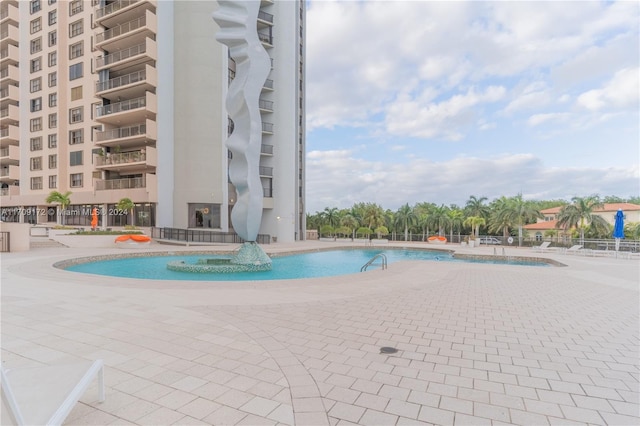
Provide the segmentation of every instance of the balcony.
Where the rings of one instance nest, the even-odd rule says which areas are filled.
[[[262,122],[262,134],[273,134],[273,123]]]
[[[3,126],[0,130],[0,146],[5,147],[11,145],[17,145],[19,142],[19,128],[15,125],[9,125]]]
[[[143,42],[95,59],[96,70],[100,71],[107,68],[112,71],[116,72],[129,67],[145,63],[157,61],[157,45],[155,41],[150,38],[146,38]]]
[[[120,127],[124,125],[131,125],[143,122],[147,119],[155,120],[157,109],[157,100],[156,95],[150,92],[146,92],[145,96],[140,97],[100,106],[96,107],[95,119],[99,122],[117,125]]]
[[[270,156],[274,155],[273,154],[273,145],[263,144],[261,144],[261,155]]]
[[[126,148],[157,141],[156,124],[153,120],[147,120],[143,123],[135,124],[131,126],[114,128],[100,132],[96,132],[95,142],[97,146],[110,147],[117,147]]]
[[[15,25],[9,24],[5,24],[0,34],[0,50],[7,48],[8,45],[19,45],[19,29]]]
[[[273,47],[273,35],[268,32],[264,31],[260,31],[257,33],[260,40],[264,47],[267,48]]]
[[[95,23],[107,27],[112,27],[119,22],[126,22],[132,20],[146,10],[156,11],[156,0],[117,0],[103,7],[97,8],[95,11]]]
[[[0,125],[3,126],[17,124],[19,121],[19,110],[18,106],[10,104],[5,108],[0,109]]]
[[[102,180],[95,180],[94,186],[97,191],[108,190],[115,192],[110,196],[114,201],[126,197],[141,202],[157,202],[157,178],[155,174],[146,173],[136,177],[131,177],[118,179]]]
[[[157,84],[157,70],[149,65],[145,65],[144,69],[131,73],[113,78],[103,82],[96,82],[96,95],[113,101],[119,98],[132,98],[140,96],[149,91],[155,91]]]
[[[259,166],[259,175],[262,177],[273,177],[273,167],[271,167]]]
[[[20,187],[17,185],[12,185],[5,188],[1,188],[0,191],[0,196],[16,196],[20,194]]]
[[[18,165],[20,161],[20,150],[19,146],[15,145],[10,145],[6,147],[0,148],[0,165],[4,166],[7,165]]]
[[[18,65],[19,61],[19,47],[14,45],[10,44],[3,48],[0,52],[0,63],[2,68],[10,64],[13,65]]]
[[[132,20],[115,26],[95,36],[95,48],[102,49],[108,51],[114,51],[121,50],[130,46],[140,44],[148,37],[153,38],[157,30],[157,17],[151,10],[145,10],[143,15]]]
[[[263,90],[266,91],[273,91],[274,85],[274,84],[273,80],[269,79],[267,79],[263,85]]]
[[[153,171],[157,166],[157,152],[155,148],[151,147],[146,147],[138,150],[119,153],[109,153],[104,156],[98,156],[96,159],[96,168],[102,170],[114,170],[126,173],[149,171]]]
[[[11,84],[0,90],[0,101],[4,101],[13,100],[17,101],[19,98],[19,87],[15,85]]]
[[[261,99],[259,99],[259,108],[261,112],[266,112],[268,113],[273,112],[273,103],[274,102]]]
[[[266,26],[273,26],[273,15],[268,13],[261,10],[258,13],[258,28],[263,28]]]
[[[8,4],[0,10],[0,24],[12,23],[16,26],[19,22],[19,9],[14,5]]]
[[[19,180],[19,166],[15,165],[5,165],[0,168],[0,182],[6,182],[15,181]]]
[[[13,65],[8,65],[0,70],[0,84],[4,85],[5,84],[12,84],[16,85],[19,81],[19,70],[17,66]]]

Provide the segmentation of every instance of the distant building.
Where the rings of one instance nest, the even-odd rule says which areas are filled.
[[[70,211],[85,211],[92,206],[102,207],[101,226],[123,226],[129,216],[114,209],[119,200],[126,197],[135,202],[135,225],[201,229],[232,233],[229,215],[236,198],[226,170],[230,158],[224,142],[234,125],[227,118],[225,99],[229,82],[234,78],[235,65],[226,48],[215,40],[217,27],[210,14],[218,7],[215,1],[103,0],[81,1],[34,0],[30,1],[0,0],[0,200],[2,220],[38,224],[55,224],[58,219],[55,209],[44,202],[50,191],[72,192]],[[265,197],[261,233],[285,242],[305,238],[305,159],[304,63],[305,1],[262,0],[256,27],[265,48],[272,60],[272,70],[259,99],[263,134],[260,173]],[[78,214],[67,217],[67,224],[89,226],[92,217]]]
[[[615,221],[615,216],[618,210],[623,210],[625,217],[625,223],[640,222],[640,205],[628,203],[605,203],[603,208],[595,210],[593,214],[603,217],[609,223],[613,225]],[[550,230],[559,231],[562,229],[557,226],[558,219],[558,215],[563,207],[555,207],[539,211],[545,216],[541,219],[538,219],[538,223],[526,225],[523,227],[538,240],[542,239],[546,231]]]

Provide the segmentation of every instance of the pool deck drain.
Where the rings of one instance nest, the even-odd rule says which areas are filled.
[[[640,424],[638,400],[640,393],[638,347],[640,331],[638,297],[640,274],[636,260],[533,253],[526,249],[509,249],[508,255],[544,257],[569,265],[563,269],[443,262],[426,265],[408,262],[390,264],[388,270],[342,277],[264,282],[155,282],[65,272],[50,265],[65,258],[87,256],[88,249],[38,249],[28,253],[2,254],[2,361],[6,367],[62,364],[80,359],[105,359],[106,402],[97,403],[97,387],[93,385],[72,412],[65,425],[106,424],[250,424],[254,425],[285,424],[499,424]],[[322,248],[331,244],[310,242],[301,244],[273,244],[269,251],[291,252],[299,248]],[[447,245],[467,254],[490,254],[491,248],[462,249]],[[381,347],[395,347],[403,356],[380,356]],[[119,251],[94,249],[91,254],[105,255]]]

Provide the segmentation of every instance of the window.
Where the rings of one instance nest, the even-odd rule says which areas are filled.
[[[37,57],[39,58],[32,59],[30,62],[30,69],[31,73],[37,72],[41,70],[42,66],[41,65],[41,57]]]
[[[54,31],[49,32],[48,37],[48,45],[49,47],[54,46],[57,44],[57,31],[54,30]]]
[[[53,66],[57,65],[57,53],[55,50],[54,52],[50,52],[48,55],[48,63],[49,67],[53,67]]]
[[[39,131],[42,130],[42,118],[40,117],[36,118],[34,118],[30,120],[30,128],[31,132]]]
[[[77,173],[75,174],[71,174],[70,177],[70,186],[75,188],[84,186],[83,185],[83,174],[81,173]]]
[[[37,12],[41,10],[41,5],[40,0],[32,0],[30,3],[30,13],[32,14]]]
[[[32,157],[30,160],[30,170],[34,171],[35,170],[42,170],[42,157]]]
[[[30,92],[32,93],[37,92],[41,90],[41,81],[42,81],[41,77],[40,77],[30,80]]]
[[[75,64],[74,64],[69,67],[69,80],[74,80],[82,77],[83,75],[83,71],[82,62],[79,63]]]
[[[73,101],[77,100],[82,99],[83,92],[83,88],[82,86],[78,86],[71,89],[71,100]]]
[[[48,83],[49,87],[55,87],[57,84],[57,72],[53,72],[48,74]]]
[[[42,137],[36,137],[30,139],[30,149],[31,151],[35,151],[42,150]]]
[[[84,21],[81,20],[74,22],[69,25],[69,37],[74,37],[83,33],[83,22]]]
[[[38,190],[42,189],[42,177],[32,177],[30,183],[32,191],[33,190]]]
[[[48,156],[48,165],[49,169],[55,169],[57,166],[57,154],[53,154]]]
[[[32,112],[36,112],[41,110],[42,108],[42,99],[43,98],[39,97],[30,100],[30,111]]]
[[[83,41],[74,44],[69,47],[70,51],[69,53],[69,57],[70,59],[74,59],[83,55]]]
[[[53,10],[48,13],[48,23],[49,25],[53,25],[56,24],[57,20],[57,9],[55,10]]]
[[[57,134],[51,134],[49,135],[48,136],[48,147],[51,148],[56,148],[57,146]]]
[[[55,128],[57,128],[57,113],[51,113],[53,114],[49,114],[48,119],[49,127],[50,129]]]
[[[76,130],[71,130],[69,133],[69,144],[73,145],[83,143],[83,129],[78,129]]]
[[[41,30],[42,27],[41,22],[41,18],[39,18],[32,20],[30,23],[30,33],[33,34]]]
[[[75,0],[70,3],[70,15],[68,16],[72,16],[83,11],[83,4],[82,0]]]
[[[69,110],[69,120],[70,124],[81,122],[83,121],[83,107],[76,107],[78,108],[73,108]]]
[[[49,107],[55,107],[57,104],[57,92],[56,92],[49,94]]]
[[[83,163],[83,151],[73,151],[75,152],[70,152],[70,166],[82,165]]]
[[[49,189],[56,188],[57,188],[57,175],[53,175],[49,176]]]
[[[42,50],[42,41],[41,36],[37,38],[30,41],[30,53],[33,54],[38,52]]]

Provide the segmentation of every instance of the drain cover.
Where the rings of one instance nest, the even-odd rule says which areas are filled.
[[[381,347],[380,349],[380,353],[383,354],[391,354],[399,352],[397,351],[399,350],[393,347]]]

